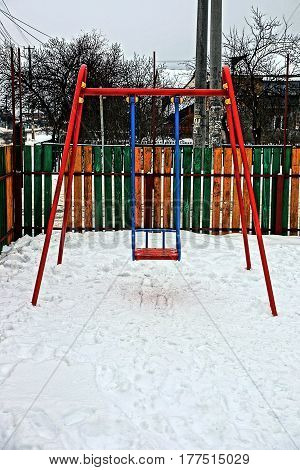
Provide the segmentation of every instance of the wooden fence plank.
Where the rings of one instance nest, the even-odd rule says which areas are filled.
[[[6,178],[6,202],[7,232],[12,231],[14,224],[14,212],[13,189],[13,177],[12,175]],[[5,158],[6,174],[12,173],[13,169],[13,164],[12,157],[13,155],[12,150],[12,146],[5,146]],[[13,240],[13,233],[10,233],[7,238],[7,244],[10,244]],[[31,222],[30,229],[32,225],[32,190],[31,192]],[[32,236],[32,229],[30,234]]]
[[[7,234],[6,214],[7,210],[6,207],[6,186],[5,179],[1,179],[3,180],[0,180],[0,239]],[[4,147],[0,147],[0,176],[2,176],[6,174],[5,163],[5,151]],[[0,242],[0,253],[3,247],[3,246],[7,244],[7,240],[5,239],[4,241]]]
[[[262,233],[266,235],[269,231],[270,219],[270,178],[266,176],[263,180],[262,203],[262,210],[261,223]],[[271,173],[271,163],[272,149],[269,147],[265,147],[263,150],[263,175],[267,175]]]
[[[164,171],[165,175],[163,185],[164,183],[163,196],[163,228],[171,228],[171,176],[165,176],[171,173],[172,165],[172,148],[166,147],[164,150]]]
[[[289,196],[290,182],[290,178],[284,178],[283,188],[282,209],[282,235],[287,235],[288,224],[289,206]],[[287,147],[286,150],[286,156],[283,162],[282,167],[283,171],[283,175],[289,175],[290,171],[291,163],[291,147]]]
[[[82,218],[83,213],[82,206],[82,175],[74,175],[74,229],[78,232],[82,232],[83,225]],[[77,173],[82,173],[82,147],[77,147],[75,159],[75,163],[74,172]]]
[[[124,169],[125,173],[128,173],[129,175],[124,176],[124,205],[125,225],[125,229],[131,228],[131,180],[130,176],[131,162],[131,151],[129,147],[125,147],[123,152],[124,160]]]
[[[152,210],[153,188],[153,177],[151,173],[152,163],[152,147],[144,147],[143,151],[144,153],[144,228],[152,228]]]
[[[42,232],[42,175],[34,175],[34,237]],[[42,171],[42,145],[34,145],[34,172],[38,172]]]
[[[200,232],[200,216],[201,194],[201,176],[193,176],[193,201],[192,224],[192,230],[196,232]],[[203,149],[195,148],[193,158],[193,173],[200,175],[202,168],[202,155]]]
[[[32,236],[32,174],[28,174],[24,176],[24,234],[27,235]],[[32,145],[24,145],[24,172],[32,173]]]
[[[272,162],[272,176],[272,182],[271,205],[271,233],[275,233],[276,216],[276,212],[277,190],[277,176],[280,172],[281,162],[282,149],[279,147],[274,147],[273,149]]]
[[[249,195],[245,178],[244,177],[243,188],[243,195],[245,211],[246,226],[249,230],[250,224],[250,202]],[[248,167],[251,174],[252,160],[252,148],[246,148],[246,154],[248,165]]]
[[[92,175],[84,175],[84,218],[85,230],[92,230],[93,225],[92,218],[92,210],[93,206],[92,199]],[[88,173],[92,172],[92,146],[84,146],[84,171]]]
[[[173,163],[173,175],[174,173],[173,182],[173,228],[175,228],[175,224],[176,212],[175,206],[176,196],[175,191],[176,187],[175,180],[175,150],[174,148]],[[180,203],[180,225],[182,228],[182,207],[183,207],[181,203],[183,194],[182,189],[182,178],[180,175],[180,198],[181,198]],[[183,148],[184,147],[180,146],[180,150],[179,171],[181,176],[182,171],[183,157],[182,159]]]
[[[203,233],[209,233],[209,230],[204,230],[210,227],[211,203],[211,182],[212,180],[210,176],[204,176],[203,181],[203,204],[202,219]],[[208,148],[204,148],[204,157],[203,166],[204,174],[206,173],[211,174],[212,166],[212,149]]]
[[[102,199],[103,195],[102,194],[102,175],[94,175],[94,182],[95,204],[95,230],[98,231],[103,229],[103,220]],[[102,148],[98,146],[93,147],[94,157],[94,172],[102,172]]]
[[[161,228],[161,180],[162,182],[161,176],[155,176],[154,179],[154,213],[153,228]],[[154,173],[161,173],[162,169],[162,150],[160,146],[155,149],[155,154],[153,166]]]
[[[238,196],[237,188],[236,184],[236,180],[235,180],[233,188],[233,198],[232,219],[232,228],[233,228],[232,232],[234,233],[239,231],[241,221],[240,218],[240,212]],[[239,149],[237,149],[237,156],[238,162],[239,172],[241,175],[242,169],[242,161],[241,154]]]
[[[66,168],[64,178],[64,205],[66,201],[67,188],[68,184],[68,180],[69,176],[68,176],[70,165],[70,159],[72,150],[70,149],[69,151],[67,165],[66,163]],[[72,228],[72,191],[70,197],[71,201],[70,208],[69,210],[67,222],[67,231],[70,231]]]
[[[292,171],[292,175],[299,176],[291,179],[291,187],[290,208],[290,235],[296,235],[300,227],[298,223],[299,217],[299,187],[300,165],[300,148],[294,148],[292,152],[291,165]]]
[[[113,228],[112,213],[112,175],[111,177],[112,169],[112,162],[113,156],[112,151],[112,147],[105,147],[104,152],[104,172],[108,174],[104,176],[105,196],[105,228],[109,230]]]
[[[122,229],[123,226],[122,221],[122,178],[121,174],[123,165],[122,162],[122,150],[120,146],[115,146],[113,150],[114,152],[114,172],[119,174],[114,175],[114,196],[115,218],[115,229],[118,230]]]
[[[136,228],[141,228],[142,224],[142,177],[136,174],[135,179],[135,220]],[[142,171],[142,148],[140,147],[136,147],[135,152],[135,172],[137,173],[141,173]]]
[[[215,148],[213,154],[213,166],[214,174],[218,174],[213,179],[213,190],[212,213],[212,225],[213,229],[218,229],[212,231],[212,235],[213,234],[219,235],[220,221],[220,211],[221,189],[221,176],[219,176],[222,173],[222,148]],[[230,157],[231,159],[231,154]]]
[[[262,152],[262,147],[255,147],[253,150],[253,173],[259,175],[261,174]],[[260,209],[261,187],[261,178],[259,177],[255,177],[254,175],[253,180],[253,186],[256,204],[260,220],[261,222]],[[253,232],[254,234],[255,232],[254,224],[252,222]]]
[[[224,175],[232,175],[232,165],[233,161],[231,148],[225,148],[224,157],[224,167],[223,190],[222,213],[222,229],[230,229],[230,219],[231,197],[231,187],[232,177]],[[228,230],[224,230],[223,233],[228,233]]]
[[[52,202],[52,174],[48,175],[44,175],[44,222],[45,232],[47,229],[48,223],[51,210]],[[43,147],[43,171],[52,173],[53,164],[52,155],[52,145],[45,144]]]
[[[182,199],[183,203],[182,210],[182,228],[189,230],[190,228],[190,217],[191,195],[191,175],[190,177],[192,166],[192,147],[183,147],[183,175],[188,174],[188,176],[183,176],[183,192]]]

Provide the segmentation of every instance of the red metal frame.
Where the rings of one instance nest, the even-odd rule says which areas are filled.
[[[223,67],[222,73],[223,83],[223,89],[169,89],[147,88],[86,88],[87,66],[82,64],[79,72],[71,112],[58,179],[41,258],[31,304],[36,305],[38,298],[45,266],[61,189],[71,144],[72,148],[70,159],[70,165],[63,220],[58,257],[58,265],[62,262],[68,215],[71,203],[72,182],[74,174],[76,152],[81,122],[84,96],[196,96],[225,96],[225,101],[230,141],[233,154],[234,168],[240,211],[247,270],[251,268],[251,264],[244,205],[241,186],[241,180],[237,156],[237,144],[239,145],[244,169],[244,175],[248,189],[253,218],[271,309],[273,316],[277,315],[276,307],[273,292],[261,231],[250,172],[248,167],[242,131],[230,71],[227,66]],[[159,252],[152,253],[152,259],[175,259],[175,251],[164,249]],[[146,259],[142,248],[138,254],[141,259]]]

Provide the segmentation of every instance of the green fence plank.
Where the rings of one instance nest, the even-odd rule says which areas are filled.
[[[182,222],[182,228],[189,230],[190,228],[190,212],[191,190],[191,178],[190,173],[191,175],[192,161],[192,147],[183,147],[183,174],[189,174],[189,176],[183,176],[183,196],[182,198],[183,202],[182,213],[183,211]]]
[[[270,177],[263,178],[262,202],[262,214],[261,227],[263,233],[268,233],[270,225]],[[265,147],[263,150],[263,175],[267,175],[271,173],[271,165],[272,149],[269,147]]]
[[[212,180],[211,176],[205,176],[203,179],[203,202],[202,221],[202,225],[204,229],[210,227],[211,202],[211,184]],[[212,170],[212,148],[204,148],[204,154],[203,167],[204,173],[208,173],[211,174]],[[203,233],[210,233],[206,230],[203,230]]]
[[[193,200],[192,223],[192,230],[198,232],[199,232],[200,228],[200,209],[201,187],[201,176],[193,176]],[[200,174],[202,166],[202,149],[195,148],[193,158],[193,174]]]
[[[130,176],[124,176],[124,206],[125,224],[125,228],[131,228],[131,183]],[[130,149],[129,147],[125,147],[123,151],[124,165],[124,172],[126,173],[130,173],[131,167],[131,154]]]
[[[283,188],[282,213],[282,235],[287,235],[288,224],[289,206],[290,179],[291,178],[286,178],[284,179]],[[283,171],[283,175],[287,175],[290,173],[291,163],[291,158],[292,148],[287,146],[286,151],[286,156],[284,160],[282,165]]]
[[[118,230],[122,229],[122,178],[121,174],[123,165],[122,164],[122,152],[121,147],[114,147],[114,172],[120,174],[114,176],[114,194],[115,202],[114,200],[115,206],[115,229]]]
[[[112,214],[112,176],[113,175],[109,174],[104,176],[105,196],[105,229],[113,229]],[[105,147],[104,152],[104,173],[112,173],[112,162],[113,158],[112,147]]]
[[[34,175],[34,235],[36,236],[42,232],[42,175]],[[38,172],[42,171],[42,145],[34,145],[34,172]]]
[[[283,148],[278,147],[274,147],[273,149],[272,166],[272,175],[276,175],[274,176],[272,178],[271,204],[271,233],[275,233],[276,216],[276,212],[277,190],[277,176],[275,176],[280,173],[280,172],[282,149]]]
[[[24,234],[32,236],[32,174],[25,174],[24,177]],[[32,173],[32,146],[26,145],[24,148],[24,173]]]
[[[103,222],[102,199],[102,175],[95,175],[94,178],[95,209],[95,230],[98,231],[103,229]],[[93,159],[94,163],[94,172],[102,172],[102,148],[98,146],[95,147],[93,147],[93,151],[94,157]]]
[[[175,186],[175,176],[174,174],[173,181],[173,228],[175,228],[176,213],[175,206],[176,197],[175,192],[176,187]],[[183,158],[182,157],[183,149],[184,148],[180,147],[180,155],[179,170],[181,175],[182,169]],[[175,171],[175,151],[174,149],[173,154],[172,163],[173,171]],[[182,201],[182,188],[181,186],[182,178],[180,175],[180,197]],[[182,213],[182,207],[180,207],[180,213]],[[181,226],[182,228],[182,224],[180,221]]]
[[[6,184],[5,179],[4,179],[0,181],[0,239],[4,236],[5,236],[7,232],[6,215]],[[6,171],[5,160],[5,149],[4,147],[0,147],[0,176],[5,175]],[[3,246],[7,244],[6,240],[2,241],[4,242],[0,242],[0,253],[1,253]]]
[[[44,226],[46,231],[48,223],[51,210],[52,200],[52,175],[44,175]],[[53,164],[52,145],[46,144],[43,147],[43,171],[52,173]]]
[[[253,173],[261,176],[262,149],[261,147],[255,147],[253,150]],[[260,205],[261,183],[261,178],[259,177],[253,177],[253,186],[254,192],[257,208],[258,213],[260,217],[260,224],[261,222]],[[253,229],[253,233],[255,233],[255,231],[254,224],[252,224]]]

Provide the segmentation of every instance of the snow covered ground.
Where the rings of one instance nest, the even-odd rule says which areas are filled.
[[[265,237],[266,246],[279,313],[279,318],[273,318],[270,312],[255,237],[250,237],[250,245],[253,256],[253,271],[245,271],[241,234],[218,237],[183,233],[183,262],[131,262],[130,257],[130,232],[106,233],[68,234],[63,266],[55,265],[59,234],[54,234],[38,307],[31,307],[30,300],[43,240],[42,235],[34,239],[23,237],[0,257],[0,439],[2,448],[17,449],[74,449],[78,448],[119,449],[291,449],[300,447],[300,288],[300,240],[292,237]]]

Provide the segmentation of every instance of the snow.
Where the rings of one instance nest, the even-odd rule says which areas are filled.
[[[17,449],[292,449],[300,447],[300,376],[299,372],[300,296],[300,243],[297,237],[264,237],[279,314],[277,318],[271,316],[255,237],[249,236],[254,268],[249,272],[245,270],[241,235],[214,236],[183,233],[183,250],[181,263],[161,261],[131,262],[130,232],[68,234],[63,265],[55,266],[60,233],[54,233],[38,306],[32,308],[30,301],[44,236],[33,238],[26,236],[4,251],[0,258],[0,440],[2,448]]]

